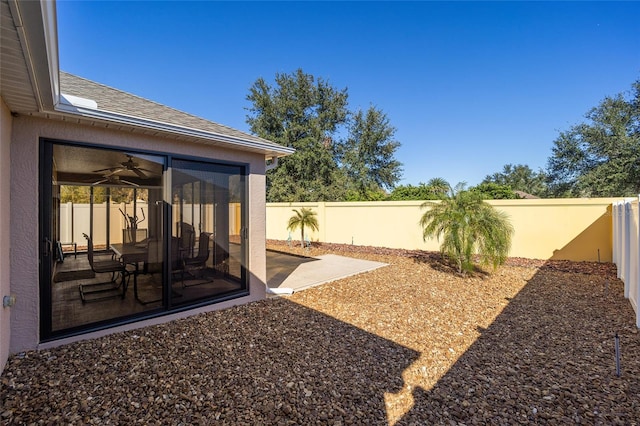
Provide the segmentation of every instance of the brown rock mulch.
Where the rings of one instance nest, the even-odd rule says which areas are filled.
[[[437,267],[446,269],[446,265],[437,265],[443,263],[441,253],[418,250],[397,249],[382,247],[316,242],[311,243],[311,247],[302,250],[299,242],[290,243],[282,240],[268,240],[268,245],[270,249],[306,256],[312,256],[327,253],[333,253],[348,256],[352,254],[371,254],[408,257],[421,262],[428,262]],[[507,259],[506,266],[516,266],[540,268],[540,269],[593,274],[594,273],[617,273],[615,264],[603,262],[578,262],[563,260],[546,260],[511,257]]]
[[[13,355],[0,379],[1,421],[7,424],[346,424],[638,424],[640,408],[640,336],[634,324],[634,313],[611,264],[514,260],[492,273],[461,277],[447,271],[432,253],[405,253],[372,248],[314,246],[306,250],[271,241],[269,247],[305,255],[332,253],[389,263],[387,267],[299,292],[289,297],[281,297],[49,350]],[[615,335],[619,335],[621,376],[616,376]]]

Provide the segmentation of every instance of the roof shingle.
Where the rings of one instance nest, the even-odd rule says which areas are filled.
[[[155,122],[168,124],[174,126],[187,128],[261,144],[270,146],[279,151],[287,151],[287,148],[262,138],[198,117],[140,97],[108,86],[104,85],[64,72],[60,70],[60,85],[61,93],[95,101],[99,110],[143,119]]]

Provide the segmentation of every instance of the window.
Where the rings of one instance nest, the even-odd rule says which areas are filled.
[[[176,309],[211,303],[247,294],[245,223],[246,206],[245,166],[172,158],[167,155],[126,151],[43,141],[42,148],[41,194],[40,233],[45,246],[40,255],[41,334],[45,340],[83,332],[141,318],[165,314]]]

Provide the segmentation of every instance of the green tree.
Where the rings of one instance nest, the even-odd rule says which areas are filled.
[[[547,195],[546,176],[545,171],[534,172],[528,165],[516,164],[518,165],[509,164],[505,164],[502,171],[491,175],[487,175],[481,183],[482,184],[494,183],[495,184],[508,186],[512,191],[521,191],[539,197],[543,197]]]
[[[417,185],[408,184],[404,185],[399,185],[395,187],[386,200],[394,201],[413,200],[425,200],[434,199],[433,195],[430,189],[425,183],[421,182]]]
[[[356,187],[352,187],[347,190],[343,200],[340,201],[346,201],[350,202],[355,201],[387,201],[389,196],[387,192],[379,188],[369,188],[363,193],[355,188]]]
[[[346,141],[342,146],[340,160],[352,185],[359,194],[360,198],[366,200],[371,194],[376,195],[382,190],[389,190],[393,188],[401,177],[401,163],[394,158],[394,153],[400,146],[400,142],[394,139],[396,130],[391,124],[385,113],[372,106],[364,113],[361,109],[354,114],[349,127],[349,135]]]
[[[287,229],[290,231],[294,231],[298,228],[302,229],[301,230],[301,247],[304,248],[305,234],[305,227],[306,227],[316,232],[320,228],[317,220],[317,213],[312,210],[303,207],[299,210],[295,209],[292,210],[295,214],[289,219]]]
[[[513,229],[505,213],[497,210],[483,200],[479,193],[463,189],[465,184],[458,184],[455,189],[451,190],[447,197],[439,201],[427,201],[421,206],[428,209],[421,217],[420,224],[423,229],[423,239],[435,237],[440,241],[442,237],[441,252],[456,265],[459,273],[464,274],[474,270],[474,256],[479,254],[480,262],[485,265],[491,265],[495,268],[505,262],[510,248]]]
[[[421,182],[416,186],[409,184],[396,186],[386,199],[391,201],[412,200],[434,200],[444,198],[451,189],[449,182],[442,178],[432,178],[426,183]]]
[[[93,187],[89,185],[80,186],[60,185],[60,197],[61,203],[65,203],[70,202],[80,204],[89,204],[91,197],[91,191],[93,188],[93,202],[97,204],[102,203],[106,201],[106,187],[98,186]]]
[[[81,204],[89,204],[91,199],[91,194],[93,190],[93,202],[97,204],[106,202],[108,197],[113,202],[118,203],[122,202],[127,203],[131,203],[134,198],[148,201],[148,189],[140,188],[135,191],[132,187],[128,186],[116,187],[108,187],[100,185],[96,186],[86,185],[78,186],[64,185],[60,185],[60,199],[62,203],[71,202]]]
[[[468,190],[478,193],[482,199],[488,200],[507,199],[514,199],[519,198],[509,185],[500,184],[492,182],[484,182]]]
[[[279,166],[267,173],[267,201],[331,201],[341,199],[346,192],[347,182],[344,174],[339,168],[336,160],[337,150],[334,141],[339,130],[346,125],[348,116],[347,103],[347,89],[337,90],[324,80],[315,78],[299,69],[291,74],[276,74],[274,87],[261,78],[252,85],[247,99],[252,103],[247,120],[253,133],[282,145],[295,148],[295,153],[280,160]]]
[[[579,124],[560,134],[555,141],[547,166],[548,182],[550,193],[555,196],[586,196],[590,197],[609,196],[632,196],[640,193],[640,79],[632,85],[632,89],[627,95],[621,94],[606,98],[586,115],[588,122]]]
[[[449,192],[450,192],[452,188],[448,181],[440,177],[436,177],[431,179],[427,182],[427,186],[432,194],[436,199],[440,199],[446,197]]]

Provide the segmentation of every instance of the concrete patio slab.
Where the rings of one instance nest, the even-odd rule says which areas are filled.
[[[322,255],[314,258],[291,255],[267,250],[267,269],[268,287],[278,293],[288,293],[298,291],[354,275],[374,270],[388,265],[384,263],[346,257],[332,254]]]

